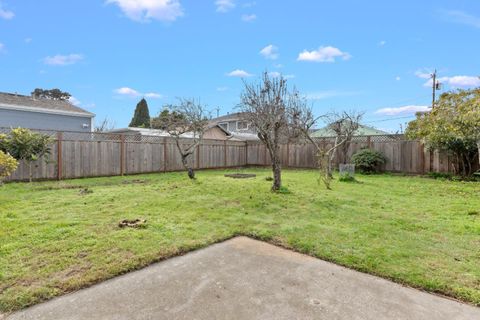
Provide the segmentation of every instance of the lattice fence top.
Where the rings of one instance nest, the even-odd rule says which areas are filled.
[[[161,136],[149,136],[138,134],[125,134],[113,133],[91,132],[81,132],[63,131],[61,132],[50,130],[30,129],[32,131],[47,135],[56,140],[60,138],[65,141],[94,141],[98,142],[102,141],[127,142],[152,143],[165,143],[166,140],[171,140],[171,137]],[[395,135],[358,136],[353,136],[351,143],[386,142],[403,141],[407,138],[403,135]],[[333,137],[318,137],[314,139],[320,142],[333,143],[336,139]],[[7,133],[11,131],[11,128],[0,128],[0,133]],[[218,142],[224,142],[224,140],[205,140],[213,143]],[[260,141],[248,141],[248,144],[262,143]],[[240,143],[246,143],[242,141],[234,141]],[[189,140],[187,137],[183,140]]]

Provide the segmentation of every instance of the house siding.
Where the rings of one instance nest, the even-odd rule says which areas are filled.
[[[92,118],[88,116],[75,116],[46,113],[18,110],[0,109],[0,127],[13,128],[19,127],[33,129],[41,129],[59,131],[73,131],[88,132],[92,131]],[[83,127],[84,123],[89,127]]]

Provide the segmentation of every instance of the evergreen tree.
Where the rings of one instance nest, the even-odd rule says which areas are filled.
[[[150,118],[148,106],[146,101],[143,97],[142,99],[137,105],[135,110],[134,115],[129,126],[130,127],[150,128]]]

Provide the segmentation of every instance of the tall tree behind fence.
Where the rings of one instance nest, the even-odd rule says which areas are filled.
[[[41,159],[33,163],[33,179],[62,179],[86,177],[123,175],[144,173],[178,171],[183,169],[180,155],[173,139],[168,137],[150,137],[135,135],[110,134],[100,133],[56,132],[43,131],[42,133],[50,135],[54,141],[51,154],[48,160]],[[408,141],[399,135],[384,136],[355,137],[349,145],[347,159],[338,151],[335,157],[335,164],[347,161],[357,151],[364,147],[369,147],[383,153],[388,159],[384,167],[385,171],[419,174],[430,172],[449,172],[452,168],[451,161],[446,154],[427,150],[420,141]],[[194,168],[199,169],[230,168],[250,165],[265,166],[270,165],[270,158],[267,149],[259,142],[252,142],[213,140],[204,140],[190,159]],[[281,147],[282,167],[307,168],[316,168],[316,160],[313,145],[307,144],[286,144]],[[20,163],[19,169],[7,180],[13,181],[28,180],[29,172],[27,163]],[[319,138],[323,144],[331,144],[333,140]],[[9,129],[0,129],[5,134]]]

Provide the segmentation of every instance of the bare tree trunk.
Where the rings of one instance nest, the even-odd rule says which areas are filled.
[[[195,179],[195,173],[193,169],[188,165],[188,161],[187,159],[188,155],[183,155],[182,153],[182,163],[185,169],[187,170],[188,176],[191,179]]]
[[[480,140],[477,140],[477,146],[478,154],[479,166],[480,164]]]
[[[31,184],[32,180],[32,175],[33,177],[32,170],[32,163],[31,161],[27,162],[29,163],[29,181]]]
[[[280,190],[281,186],[281,167],[280,162],[278,159],[274,159],[276,160],[272,161],[272,167],[273,175],[274,179],[272,187],[272,191],[276,191]]]

